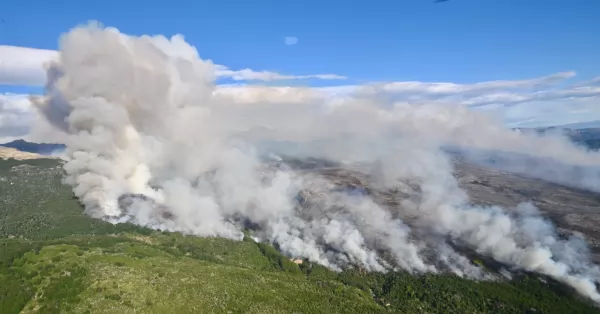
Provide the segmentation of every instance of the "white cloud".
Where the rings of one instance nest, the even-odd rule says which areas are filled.
[[[491,81],[468,84],[460,84],[445,82],[428,82],[412,81],[396,82],[374,83],[369,84],[361,89],[360,93],[381,93],[411,95],[426,95],[432,97],[444,97],[456,95],[468,96],[471,97],[485,95],[488,93],[503,92],[519,90],[535,90],[552,86],[575,76],[575,72],[562,72],[542,77],[524,80],[513,80]]]
[[[597,109],[600,102],[600,97],[588,97],[590,98],[567,99],[562,99],[547,101],[538,101],[523,103],[516,106],[512,106],[500,109],[504,116],[508,126],[515,127],[532,127],[541,126],[560,125],[600,120],[600,110]]]
[[[29,95],[5,93],[0,95],[0,143],[5,143],[17,139],[23,139],[35,142],[59,142],[65,136],[59,131],[50,125],[43,119],[41,119],[36,108],[31,103]]]
[[[511,126],[536,126],[582,122],[593,120],[600,120],[600,111],[597,106],[600,101],[600,78],[568,84],[568,80],[575,76],[575,72],[568,71],[530,79],[491,81],[463,84],[448,82],[403,81],[399,82],[375,82],[362,85],[344,85],[316,88],[283,86],[275,87],[236,85],[220,86],[215,93],[220,97],[233,97],[237,102],[249,104],[265,102],[270,103],[293,103],[297,104],[328,100],[330,104],[352,97],[362,99],[376,99],[384,104],[398,103],[460,105],[500,115]],[[0,84],[40,86],[45,82],[44,64],[57,56],[57,51],[11,46],[0,46]],[[0,136],[20,136],[28,132],[28,126],[35,117],[26,96],[5,94],[0,99]],[[291,75],[267,71],[256,71],[249,69],[233,70],[223,65],[215,65],[215,76],[225,78],[230,78],[236,81],[268,81],[314,79],[331,80],[341,80],[347,77],[333,74]]]
[[[44,68],[44,64],[57,57],[58,55],[57,51],[13,46],[0,45],[0,84],[13,85],[42,86],[46,80],[46,76]],[[342,80],[347,78],[344,76],[333,74],[291,75],[285,75],[269,71],[256,71],[251,69],[233,70],[223,65],[215,65],[215,74],[219,77],[226,78],[230,78],[237,81],[265,81],[288,80],[321,79],[319,80]],[[175,36],[176,40],[183,40],[182,37]]]
[[[333,93],[341,91],[345,93],[364,98],[375,98],[385,102],[404,102],[414,104],[433,104],[460,105],[469,107],[474,110],[484,110],[505,118],[509,126],[541,126],[588,121],[600,119],[600,111],[597,106],[600,101],[600,87],[598,78],[583,82],[568,84],[568,80],[575,76],[575,72],[561,72],[542,77],[520,80],[489,81],[470,84],[459,84],[447,82],[422,82],[418,81],[398,82],[377,82],[353,87],[347,86],[330,88]]]
[[[11,85],[19,85],[40,86],[44,84],[46,79],[44,64],[52,59],[57,57],[58,53],[56,51],[22,47],[0,45],[0,84]]]
[[[330,80],[340,80],[347,79],[347,77],[334,74],[325,74],[303,75],[285,75],[274,72],[266,71],[256,71],[249,69],[233,70],[221,65],[217,65],[216,75],[220,77],[228,77],[238,81],[265,81],[288,80],[313,79]]]
[[[284,43],[289,46],[294,45],[296,45],[298,43],[298,39],[297,37],[289,36],[284,38]]]
[[[576,99],[594,97],[600,96],[600,87],[593,87],[588,86],[584,87],[568,88],[562,90],[540,91],[532,93],[517,94],[513,93],[502,93],[502,92],[479,96],[473,98],[467,101],[463,102],[463,104],[473,107],[485,106],[487,105],[500,104],[507,106],[513,106],[518,104],[536,101],[547,101]]]
[[[30,128],[36,117],[36,115],[26,95],[4,94],[0,94],[0,138],[16,138],[24,136],[30,132]]]
[[[600,76],[599,76],[583,82],[578,83],[573,85],[574,87],[589,86],[596,86],[600,85]]]
[[[364,89],[369,87],[351,85],[315,88],[305,87],[248,85],[242,84],[219,85],[213,94],[228,101],[224,102],[242,105],[259,106],[271,104],[281,104],[283,108],[289,109],[288,105],[316,105],[325,108],[346,103],[348,99],[377,100],[377,105],[390,106],[406,104],[429,106],[427,105],[467,106],[476,103],[488,103],[471,109],[487,112],[505,121],[509,127],[531,127],[564,124],[600,120],[600,111],[598,107],[600,96],[592,86],[565,87],[561,89],[542,90],[531,92],[527,89],[520,93],[513,94],[496,91],[488,94],[484,91],[461,98],[460,93],[453,94],[448,92],[441,94],[436,89],[428,93],[427,87],[434,83],[421,83],[426,87],[420,87],[422,92],[402,94],[397,97],[387,98],[386,93],[364,94]],[[27,97],[23,95],[6,94],[0,96],[0,139],[10,137],[23,137],[40,141],[51,141],[58,136],[49,132],[50,127],[37,125],[36,113]],[[473,86],[462,86],[456,90],[473,90]],[[520,88],[521,85],[506,82],[506,84]],[[531,85],[529,81],[522,81],[522,86]],[[476,86],[486,86],[484,83]],[[37,126],[32,129],[32,123]]]

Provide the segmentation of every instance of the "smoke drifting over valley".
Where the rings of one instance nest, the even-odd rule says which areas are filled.
[[[298,101],[244,101],[232,94],[219,92],[215,87],[215,65],[204,59],[178,35],[170,39],[160,36],[129,37],[115,29],[92,25],[73,29],[61,38],[59,59],[48,67],[45,96],[32,100],[48,122],[63,133],[67,146],[66,179],[91,216],[115,222],[127,222],[194,235],[242,239],[245,226],[253,229],[260,240],[272,242],[290,257],[302,257],[338,270],[355,265],[375,272],[397,269],[418,273],[449,271],[477,280],[492,276],[455,248],[467,248],[513,268],[544,274],[569,285],[592,300],[600,302],[596,284],[600,278],[600,269],[591,262],[586,244],[579,237],[560,238],[551,222],[541,216],[533,205],[525,203],[513,208],[473,206],[454,175],[454,166],[447,148],[460,149],[465,158],[488,163],[488,154],[500,154],[505,169],[600,193],[600,159],[598,153],[590,152],[559,136],[544,136],[511,131],[492,118],[460,106],[421,105],[387,102],[359,92],[344,99],[321,97],[308,89],[296,89],[291,97]],[[398,196],[385,203],[375,196],[391,193]],[[309,165],[310,157],[326,160],[321,166]],[[523,162],[534,159],[535,167]]]

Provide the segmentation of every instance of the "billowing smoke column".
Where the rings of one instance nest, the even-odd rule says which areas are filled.
[[[373,100],[359,96],[333,102],[306,89],[301,102],[241,101],[238,96],[221,92],[214,84],[214,64],[200,58],[195,49],[178,36],[172,38],[124,35],[115,29],[92,25],[73,29],[60,40],[60,57],[49,69],[45,96],[34,100],[46,120],[64,132],[67,145],[66,179],[91,216],[117,222],[127,222],[200,236],[213,236],[242,239],[242,226],[252,225],[261,239],[275,243],[290,256],[303,257],[337,270],[353,265],[374,271],[401,269],[414,273],[451,271],[461,276],[485,278],[483,270],[473,265],[452,247],[462,245],[512,267],[545,274],[570,285],[593,300],[600,302],[595,283],[599,278],[598,268],[590,262],[585,244],[576,238],[560,239],[551,223],[542,218],[531,205],[524,204],[509,213],[498,207],[473,207],[453,176],[452,162],[440,147],[451,145],[486,150],[507,151],[597,168],[600,162],[599,156],[580,149],[560,138],[545,138],[512,132],[489,118],[460,107],[416,106],[393,104],[382,106]],[[394,206],[375,201],[365,189],[349,193],[334,180],[315,172],[287,165],[276,157],[265,161],[269,151],[300,157],[318,157],[360,169],[373,189],[398,191],[408,196]],[[599,177],[595,173],[590,175],[591,188]]]

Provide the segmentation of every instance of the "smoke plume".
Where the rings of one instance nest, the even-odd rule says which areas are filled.
[[[382,103],[375,98],[358,95],[336,100],[315,96],[310,89],[295,89],[295,101],[281,102],[264,99],[252,103],[215,86],[215,65],[204,59],[180,36],[131,36],[95,24],[71,30],[60,39],[60,57],[49,68],[45,96],[33,100],[47,121],[64,134],[66,183],[70,184],[89,215],[114,222],[128,222],[159,229],[177,231],[187,234],[242,239],[244,227],[252,226],[258,239],[275,243],[287,256],[302,257],[337,270],[355,266],[374,271],[400,269],[414,273],[450,271],[465,277],[483,279],[490,275],[453,248],[463,246],[516,269],[542,273],[570,285],[584,295],[600,303],[595,284],[600,273],[589,257],[586,245],[580,239],[560,239],[552,224],[526,203],[515,209],[472,206],[453,175],[453,164],[444,147],[448,146],[524,155],[539,160],[538,175],[544,175],[545,160],[597,170],[586,177],[585,187],[598,192],[598,154],[585,151],[561,138],[518,133],[506,129],[491,117],[475,113],[463,107]],[[403,196],[383,203],[374,196],[379,192]],[[316,171],[309,157],[327,159],[318,166],[324,171]],[[559,176],[563,183],[578,185],[574,176]],[[569,172],[568,166],[552,170]]]

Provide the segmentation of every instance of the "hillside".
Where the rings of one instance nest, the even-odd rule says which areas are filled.
[[[4,147],[13,148],[23,152],[27,152],[34,153],[42,155],[49,155],[54,153],[59,152],[65,149],[65,144],[43,143],[38,143],[28,142],[24,140],[20,139],[16,140],[6,143],[0,145],[0,146]]]
[[[0,307],[3,313],[134,313],[355,313],[594,313],[599,311],[565,287],[552,281],[525,274],[506,280],[476,282],[449,275],[413,276],[405,272],[375,273],[353,270],[337,273],[307,262],[297,265],[279,253],[270,245],[255,242],[248,236],[242,242],[216,238],[198,238],[175,233],[155,231],[129,224],[114,225],[88,217],[68,187],[61,184],[62,169],[57,159],[20,160],[0,160]],[[486,261],[474,259],[473,263],[484,265]]]
[[[47,157],[39,154],[21,151],[13,148],[4,147],[0,147],[0,159],[13,159],[18,160],[33,159],[37,159],[44,158]]]

